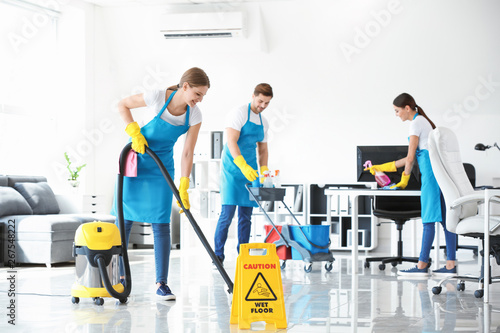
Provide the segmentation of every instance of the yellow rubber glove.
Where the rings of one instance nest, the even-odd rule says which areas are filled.
[[[383,172],[396,172],[397,170],[395,163],[395,161],[391,161],[393,162],[390,162],[378,165],[373,165],[373,166],[369,168],[365,168],[364,171],[369,170],[372,175],[376,175],[375,174],[376,171]]]
[[[132,149],[137,152],[141,154],[145,154],[145,146],[149,146],[145,138],[141,133],[140,128],[137,122],[132,122],[127,125],[127,126],[125,130],[128,135],[132,138]]]
[[[252,167],[248,165],[242,155],[238,155],[233,161],[240,169],[244,176],[251,182],[252,182],[256,179],[258,175],[257,171],[252,168]]]
[[[260,173],[261,177],[260,178],[260,182],[261,184],[264,183],[265,178],[264,177],[264,173],[265,171],[269,171],[268,167],[266,166],[261,166],[260,169]]]
[[[189,178],[187,177],[180,177],[179,193],[183,204],[186,209],[190,209],[190,205],[188,192],[187,191],[189,188]],[[179,215],[185,211],[182,209],[179,211]],[[178,206],[182,208],[180,203],[177,201]]]
[[[410,175],[406,175],[403,171],[400,182],[395,185],[394,185],[389,188],[393,189],[397,187],[397,188],[404,189],[407,187],[410,177]]]

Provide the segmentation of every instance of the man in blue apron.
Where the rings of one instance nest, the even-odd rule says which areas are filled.
[[[268,149],[267,140],[268,122],[261,114],[269,104],[273,96],[272,88],[269,84],[261,83],[255,87],[251,102],[236,109],[229,115],[226,130],[227,141],[222,152],[221,183],[220,191],[222,207],[214,237],[215,253],[222,263],[224,259],[224,246],[226,242],[229,228],[235,213],[236,208],[238,205],[238,252],[240,244],[248,243],[250,237],[251,217],[253,208],[258,206],[255,202],[250,200],[248,192],[245,187],[246,183],[254,181],[258,177],[257,169],[259,163],[261,175],[268,170]]]
[[[120,115],[127,125],[125,132],[131,137],[132,149],[137,153],[137,177],[124,177],[123,192],[123,205],[126,239],[127,244],[133,221],[151,223],[153,233],[157,291],[156,298],[163,300],[175,300],[175,296],[167,285],[171,244],[170,231],[170,218],[172,205],[173,193],[156,163],[149,155],[145,154],[145,146],[149,147],[160,159],[173,180],[174,171],[173,147],[180,136],[186,133],[181,162],[181,174],[179,192],[182,201],[186,209],[190,208],[188,193],[189,179],[193,162],[193,153],[201,125],[202,115],[197,103],[202,101],[210,86],[209,78],[202,69],[194,67],[184,73],[179,84],[166,89],[149,91],[123,99],[118,106]],[[132,118],[131,109],[147,106],[156,116],[142,128]],[[112,214],[116,216],[116,194]],[[123,278],[123,265],[120,265],[120,273]]]

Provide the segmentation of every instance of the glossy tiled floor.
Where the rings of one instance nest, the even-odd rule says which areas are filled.
[[[218,271],[213,269],[208,255],[200,249],[190,250],[176,250],[172,252],[169,284],[178,299],[174,302],[157,302],[154,296],[154,263],[151,249],[130,250],[133,288],[128,304],[119,305],[113,298],[106,299],[103,306],[94,305],[90,299],[82,299],[79,304],[71,304],[70,290],[74,279],[74,269],[71,264],[59,265],[49,268],[42,266],[25,266],[16,268],[16,326],[8,325],[7,307],[7,268],[0,268],[0,289],[1,301],[0,332],[239,332],[237,325],[230,325],[231,296],[226,293],[226,286]],[[471,282],[466,283],[466,291],[456,292],[455,282],[449,283],[440,295],[433,295],[431,290],[437,280],[398,280],[395,270],[379,271],[376,263],[369,269],[363,269],[362,256],[359,262],[360,274],[353,277],[350,273],[352,264],[348,253],[334,253],[336,259],[332,271],[328,272],[318,263],[314,263],[312,272],[304,273],[302,261],[288,261],[287,266],[282,272],[282,277],[288,328],[279,332],[430,332],[443,331],[500,332],[500,284],[493,285],[491,289],[491,303],[486,306],[472,294],[478,285]],[[459,273],[477,273],[477,262],[470,251],[460,250],[458,256],[460,263]],[[236,258],[229,255],[225,265],[229,276],[234,277]],[[275,331],[273,326],[258,322],[253,324],[252,330]],[[498,267],[494,267],[494,273],[499,273]]]

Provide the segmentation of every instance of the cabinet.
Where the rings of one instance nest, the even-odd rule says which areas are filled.
[[[77,213],[104,214],[109,214],[111,210],[111,203],[108,196],[103,195],[89,194],[82,195],[76,194],[71,194],[69,195],[58,195],[56,196],[60,209],[60,214]]]
[[[350,196],[340,193],[331,197],[331,226],[330,230],[331,248],[335,250],[350,249],[353,236],[351,231],[352,213],[351,208],[352,204]],[[358,219],[359,223],[358,230],[358,246],[360,250],[373,250],[377,245],[377,237],[376,218],[372,215],[371,200],[370,196],[360,196],[359,200]],[[327,198],[323,191],[328,188],[366,188],[366,185],[354,184],[311,184],[309,190],[309,216],[311,224],[322,224],[327,223]]]
[[[111,207],[109,207],[105,196],[101,195],[83,195],[82,202],[82,213],[103,214],[109,214]]]
[[[209,240],[213,240],[213,237],[221,208],[220,191],[220,179],[221,157],[223,146],[223,131],[200,131],[194,153],[192,171],[190,177],[190,186],[189,195],[191,207],[190,209],[195,219],[205,236]],[[183,249],[199,248],[201,244],[190,223],[183,213],[181,215],[180,243],[182,244]]]

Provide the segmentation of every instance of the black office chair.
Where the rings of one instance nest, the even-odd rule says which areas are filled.
[[[387,263],[390,263],[394,267],[404,262],[409,262],[418,263],[418,257],[409,257],[403,256],[403,249],[402,232],[404,224],[411,219],[420,218],[421,214],[420,197],[384,196],[378,196],[373,201],[373,215],[379,218],[389,219],[393,221],[396,225],[399,237],[398,241],[397,256],[381,257],[374,257],[366,258],[364,266],[366,268],[370,268],[370,262],[381,261],[379,268],[380,270],[384,270]]]

